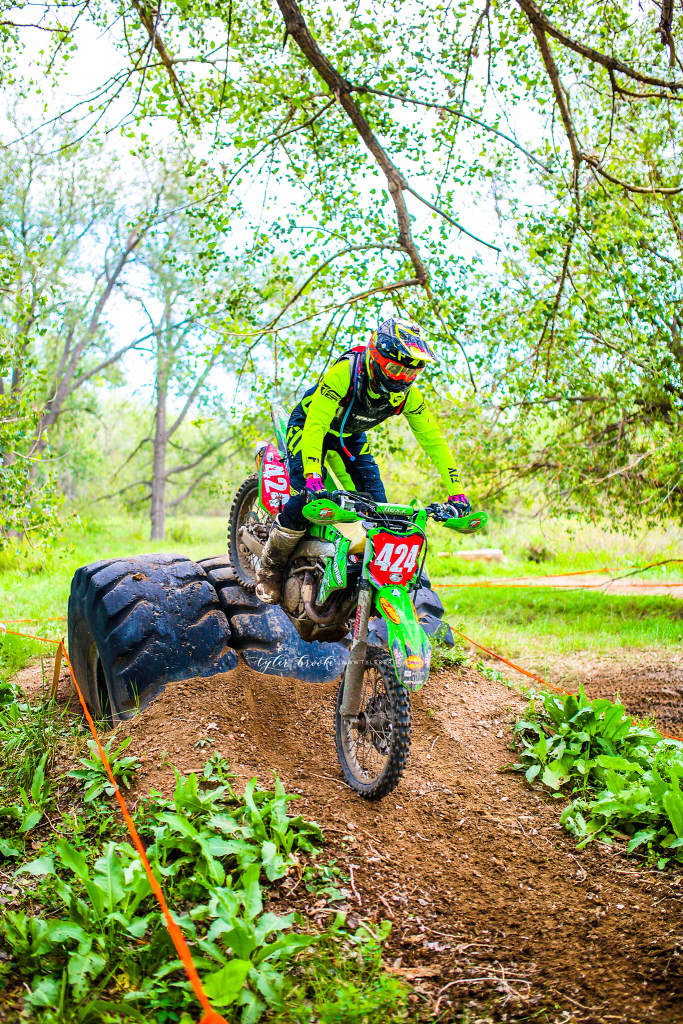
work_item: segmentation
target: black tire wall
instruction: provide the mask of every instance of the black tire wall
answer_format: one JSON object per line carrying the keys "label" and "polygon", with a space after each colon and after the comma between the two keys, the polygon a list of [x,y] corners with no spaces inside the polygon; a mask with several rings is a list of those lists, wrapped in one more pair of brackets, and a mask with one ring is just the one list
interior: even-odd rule
{"label": "black tire wall", "polygon": [[237,665],[237,655],[231,648],[231,636],[227,618],[221,610],[217,593],[202,566],[181,555],[155,554],[93,563],[78,569],[73,578],[69,603],[69,653],[77,679],[91,708],[101,717],[114,721],[128,717],[163,691],[168,682],[197,676],[205,677],[229,671]]}

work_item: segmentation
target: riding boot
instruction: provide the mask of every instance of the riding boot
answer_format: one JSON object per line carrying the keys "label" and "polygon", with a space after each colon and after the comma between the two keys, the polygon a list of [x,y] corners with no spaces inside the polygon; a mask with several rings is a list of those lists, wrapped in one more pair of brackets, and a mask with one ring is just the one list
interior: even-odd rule
{"label": "riding boot", "polygon": [[256,596],[266,604],[278,604],[280,597],[283,573],[289,558],[299,541],[305,535],[306,529],[300,531],[288,529],[280,525],[279,516],[275,519],[262,554],[259,567],[256,574]]}

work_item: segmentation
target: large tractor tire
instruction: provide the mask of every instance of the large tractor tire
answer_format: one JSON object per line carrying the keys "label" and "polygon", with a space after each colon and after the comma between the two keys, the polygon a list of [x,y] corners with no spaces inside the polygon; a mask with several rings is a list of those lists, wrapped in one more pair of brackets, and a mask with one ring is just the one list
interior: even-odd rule
{"label": "large tractor tire", "polygon": [[327,683],[339,678],[348,660],[348,649],[340,643],[306,642],[300,638],[293,624],[279,606],[267,605],[258,600],[254,594],[236,583],[222,587],[219,593],[221,605],[229,620],[233,646],[242,656],[248,667],[264,674],[295,678],[307,683]]}
{"label": "large tractor tire", "polygon": [[181,555],[156,554],[96,562],[78,569],[72,581],[68,615],[69,655],[80,687],[89,706],[98,717],[112,723],[131,716],[161,693],[168,682],[197,676],[205,677],[229,671],[237,665],[237,656],[231,648],[230,629],[215,588],[203,567]]}

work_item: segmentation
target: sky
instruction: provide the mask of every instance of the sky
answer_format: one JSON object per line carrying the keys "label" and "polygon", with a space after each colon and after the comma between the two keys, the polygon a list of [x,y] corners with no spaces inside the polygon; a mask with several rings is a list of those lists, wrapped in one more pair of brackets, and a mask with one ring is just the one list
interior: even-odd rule
{"label": "sky", "polygon": [[[104,81],[124,68],[126,60],[115,45],[110,32],[99,33],[91,23],[82,22],[78,30],[78,45],[67,62],[55,88],[49,93],[31,92],[21,112],[34,122],[51,117],[85,99]],[[262,174],[242,196],[248,219],[268,221],[297,206],[300,196],[293,187],[281,181],[268,180]],[[485,240],[500,242],[500,226],[493,196],[479,198],[476,203],[463,185],[454,214],[464,226]],[[124,174],[135,174],[135,163],[128,155],[130,141],[121,135],[119,125],[128,121],[130,110],[130,90],[115,102],[106,114],[107,128],[103,160],[109,152],[121,158]],[[150,399],[153,385],[146,354],[133,352],[125,358],[128,378],[139,383],[129,385],[130,392],[139,394],[146,400]],[[467,261],[477,255],[490,275],[496,276],[501,257],[463,234],[456,234],[453,243],[453,250]],[[124,344],[130,339],[136,316],[125,301],[117,301],[110,316],[116,345]],[[542,127],[532,120],[529,110],[519,108],[509,129],[527,143],[539,137]],[[410,212],[415,218],[413,230],[416,239],[428,234],[433,226],[432,212],[407,193],[406,200]],[[174,122],[160,118],[144,129],[160,145],[172,139],[176,130]],[[27,73],[44,43],[42,33],[24,34],[26,45],[24,67]],[[407,125],[422,120],[429,122],[436,116],[433,112],[406,106],[401,113]],[[368,190],[376,185],[376,180],[359,181],[358,186],[367,203],[371,201]],[[411,177],[411,183],[426,196],[430,196],[430,182]],[[475,68],[484,74],[486,58],[482,55],[474,58]],[[393,154],[398,166],[408,174],[411,170],[400,154]],[[390,300],[381,305],[381,317],[391,315],[394,310]],[[218,385],[226,390],[234,389],[234,381],[229,374]],[[492,113],[498,107],[497,97],[491,92],[490,103]],[[212,157],[217,163],[231,155],[217,153]],[[237,228],[233,239],[239,249],[241,230]],[[140,316],[139,329],[146,329],[145,321]],[[114,27],[114,35],[121,29]]]}

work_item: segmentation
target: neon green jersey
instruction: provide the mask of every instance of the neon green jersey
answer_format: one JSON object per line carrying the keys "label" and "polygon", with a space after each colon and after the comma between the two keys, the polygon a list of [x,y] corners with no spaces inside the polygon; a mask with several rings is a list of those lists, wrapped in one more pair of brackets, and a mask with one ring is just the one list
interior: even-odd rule
{"label": "neon green jersey", "polygon": [[[327,371],[312,394],[304,398],[301,404],[305,417],[302,434],[294,442],[293,455],[301,448],[304,475],[317,474],[322,475],[321,459],[324,440],[331,427],[337,434],[343,416],[342,399],[348,394],[351,384],[351,361],[344,357]],[[392,396],[390,401],[397,409],[403,404],[402,413],[406,418],[417,441],[436,467],[449,494],[462,493],[464,489],[456,463],[436,421],[426,406],[422,392],[413,384],[407,393]],[[392,414],[386,410],[379,421],[368,409],[368,430]],[[367,391],[370,404],[381,399],[368,384]],[[345,430],[345,437],[362,431],[363,415],[356,419],[362,430]]]}

